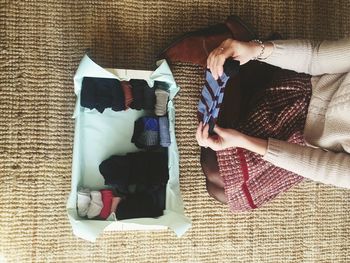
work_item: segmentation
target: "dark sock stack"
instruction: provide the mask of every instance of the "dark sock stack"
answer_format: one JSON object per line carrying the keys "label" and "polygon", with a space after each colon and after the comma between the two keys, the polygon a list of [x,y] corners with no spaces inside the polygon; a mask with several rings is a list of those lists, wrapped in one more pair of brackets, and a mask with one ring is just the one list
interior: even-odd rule
{"label": "dark sock stack", "polygon": [[115,111],[120,111],[125,109],[125,102],[124,93],[122,89],[119,81],[115,79],[102,78],[88,77],[84,77],[82,82],[81,97],[81,106],[91,109],[97,109],[101,113],[107,108],[111,108]]}
{"label": "dark sock stack", "polygon": [[130,153],[124,156],[115,155],[102,162],[99,167],[100,171],[104,178],[106,185],[110,185],[115,188],[118,195],[121,188],[124,191],[121,195],[123,199],[117,208],[116,213],[118,219],[136,218],[145,217],[157,217],[162,215],[165,208],[165,190],[167,182],[169,178],[168,169],[168,162],[167,151],[159,152],[144,152]]}
{"label": "dark sock stack", "polygon": [[120,81],[116,79],[89,77],[84,77],[82,82],[81,97],[81,106],[91,109],[97,109],[101,114],[107,108],[111,108],[115,111],[121,111],[130,108],[138,110],[144,109],[147,110],[154,110],[155,114],[159,116],[164,116],[166,113],[166,108],[169,95],[168,92],[168,85],[164,82],[155,81],[154,87],[149,87],[145,80],[136,79],[132,79],[129,81]]}
{"label": "dark sock stack", "polygon": [[[118,220],[128,219],[133,218],[154,218],[163,215],[163,211],[165,208],[165,198],[159,195],[165,195],[165,187],[162,188],[164,189],[160,189],[152,193],[138,193],[129,196],[119,204],[116,210],[116,216]],[[163,203],[159,202],[163,199]]]}

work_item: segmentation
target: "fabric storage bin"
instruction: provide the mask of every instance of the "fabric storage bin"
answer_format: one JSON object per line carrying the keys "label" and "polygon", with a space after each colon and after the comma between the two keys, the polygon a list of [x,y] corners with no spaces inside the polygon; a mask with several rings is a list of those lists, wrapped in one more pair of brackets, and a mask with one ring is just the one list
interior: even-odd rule
{"label": "fabric storage bin", "polygon": [[[75,122],[75,128],[73,152],[71,192],[68,199],[67,206],[68,215],[74,234],[79,237],[93,242],[102,231],[137,230],[158,230],[170,228],[179,236],[183,235],[191,226],[191,222],[184,214],[184,209],[179,184],[179,157],[176,143],[174,126],[175,118],[175,111],[172,100],[180,89],[176,84],[171,71],[165,60],[157,62],[157,70],[149,71],[122,69],[108,69],[102,68],[85,55],[81,61],[74,78],[74,90],[77,97],[74,114]],[[157,218],[141,218],[118,220],[113,212],[106,220],[87,219],[79,217],[76,206],[78,188],[87,187],[94,190],[105,189],[104,180],[99,171],[99,164],[112,155],[120,155],[140,151],[131,141],[135,120],[145,115],[147,111],[130,109],[116,112],[108,108],[102,114],[95,109],[91,110],[80,106],[80,94],[83,77],[109,78],[121,80],[140,79],[147,81],[149,87],[153,87],[154,81],[166,82],[169,87],[169,100],[167,105],[171,143],[168,149],[168,158],[169,178],[166,188],[166,197],[164,214]]]}

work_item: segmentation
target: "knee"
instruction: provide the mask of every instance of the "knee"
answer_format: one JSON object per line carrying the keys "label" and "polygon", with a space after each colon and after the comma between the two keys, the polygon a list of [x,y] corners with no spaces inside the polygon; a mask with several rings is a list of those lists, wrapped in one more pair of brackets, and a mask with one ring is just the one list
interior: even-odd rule
{"label": "knee", "polygon": [[224,188],[222,188],[212,183],[207,180],[206,182],[206,186],[208,194],[213,198],[223,204],[227,204],[227,199],[224,190]]}
{"label": "knee", "polygon": [[224,188],[224,181],[219,172],[220,171],[214,171],[206,170],[205,172],[203,168],[203,171],[206,177],[207,181],[214,185],[215,185],[221,188]]}
{"label": "knee", "polygon": [[223,179],[220,174],[217,162],[216,155],[215,151],[208,149],[202,148],[201,155],[201,164],[203,172],[206,177],[207,181],[218,186],[219,187],[223,188],[224,187],[224,183]]}

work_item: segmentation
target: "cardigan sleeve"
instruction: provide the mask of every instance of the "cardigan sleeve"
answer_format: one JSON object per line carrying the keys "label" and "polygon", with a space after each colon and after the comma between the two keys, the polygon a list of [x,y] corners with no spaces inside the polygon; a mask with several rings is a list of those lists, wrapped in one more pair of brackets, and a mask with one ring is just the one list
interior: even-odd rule
{"label": "cardigan sleeve", "polygon": [[314,42],[307,40],[280,40],[272,41],[274,47],[272,52],[269,57],[260,61],[273,65],[298,72],[305,73],[315,76],[325,74],[332,74],[350,72],[350,38],[346,38],[335,41],[330,41]]}
{"label": "cardigan sleeve", "polygon": [[324,150],[320,148],[314,148],[307,146],[303,146],[270,138],[268,141],[268,146],[267,153],[263,156],[264,160],[268,161],[277,166],[285,169],[312,180],[345,188],[350,188],[350,155],[344,152],[338,153]]}

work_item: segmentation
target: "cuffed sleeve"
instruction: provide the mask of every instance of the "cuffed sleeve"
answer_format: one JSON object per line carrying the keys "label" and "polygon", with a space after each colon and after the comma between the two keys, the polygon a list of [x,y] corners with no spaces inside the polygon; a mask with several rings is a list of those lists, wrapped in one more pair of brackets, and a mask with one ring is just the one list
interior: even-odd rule
{"label": "cuffed sleeve", "polygon": [[337,153],[307,146],[303,146],[270,138],[268,141],[268,148],[266,153],[263,158],[268,161],[277,166],[312,180],[345,188],[350,188],[350,155],[346,153]]}
{"label": "cuffed sleeve", "polygon": [[302,73],[306,73],[315,76],[325,74],[333,74],[349,72],[350,70],[350,38],[346,38],[335,41],[330,41],[314,42],[307,40],[280,40],[272,41],[274,47],[272,53],[267,58],[262,61],[272,65]]}

